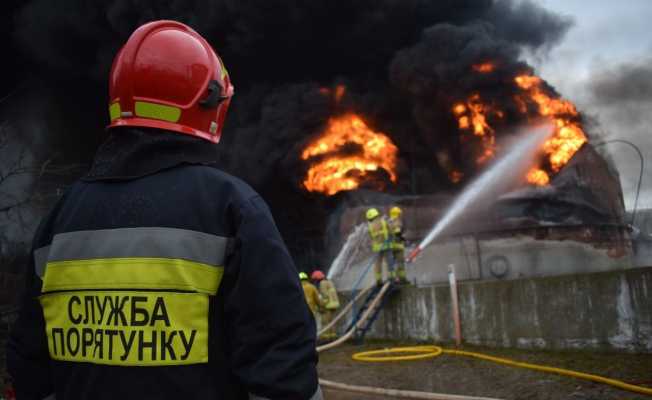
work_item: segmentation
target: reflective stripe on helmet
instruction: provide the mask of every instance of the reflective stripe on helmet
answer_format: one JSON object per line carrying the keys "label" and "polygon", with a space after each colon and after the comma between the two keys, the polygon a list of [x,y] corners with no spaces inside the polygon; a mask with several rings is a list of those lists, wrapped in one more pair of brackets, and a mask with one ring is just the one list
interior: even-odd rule
{"label": "reflective stripe on helmet", "polygon": [[140,117],[160,120],[177,123],[181,116],[181,109],[176,107],[141,101],[135,101],[135,114]]}
{"label": "reflective stripe on helmet", "polygon": [[119,102],[115,102],[110,105],[109,110],[110,120],[113,121],[121,117],[121,107]]}
{"label": "reflective stripe on helmet", "polygon": [[[109,81],[109,103],[120,103],[121,113],[109,110],[112,118],[109,128],[129,126],[159,129],[195,136],[213,143],[219,142],[226,116],[234,90],[228,73],[222,61],[204,38],[188,26],[178,22],[162,20],[148,23],[136,29],[115,57]],[[207,82],[217,81],[221,89],[217,94],[220,101],[208,110],[202,104],[210,93]]]}

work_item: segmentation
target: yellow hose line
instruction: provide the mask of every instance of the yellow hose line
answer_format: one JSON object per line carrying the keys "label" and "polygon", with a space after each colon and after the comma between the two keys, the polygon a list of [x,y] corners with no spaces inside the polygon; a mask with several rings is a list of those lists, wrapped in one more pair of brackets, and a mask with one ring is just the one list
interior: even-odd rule
{"label": "yellow hose line", "polygon": [[[400,390],[355,385],[351,385],[319,379],[320,385],[337,390],[344,390],[354,392],[381,395],[384,397],[396,397],[406,399],[445,400],[501,400],[491,398],[467,396]],[[350,330],[341,337],[333,342],[317,347],[317,351],[319,352],[336,347],[347,341],[360,326],[370,317],[372,312],[378,307],[383,297],[390,287],[392,283],[386,282],[359,320]],[[432,349],[428,349],[428,357],[434,357]]]}
{"label": "yellow hose line", "polygon": [[[412,346],[410,347],[401,347],[363,352],[357,353],[352,356],[353,360],[371,362],[389,362],[410,360],[436,357],[443,353],[447,354],[470,357],[484,360],[515,367],[563,375],[605,384],[636,393],[648,395],[652,395],[652,388],[645,387],[629,384],[625,382],[596,375],[566,369],[515,361],[504,358],[491,356],[479,353],[459,350],[443,349],[438,346]],[[395,353],[418,353],[417,355],[401,356],[378,356],[384,354],[392,354]]]}
{"label": "yellow hose line", "polygon": [[[405,347],[385,349],[357,353],[352,356],[352,358],[357,361],[377,362],[394,361],[405,361],[432,358],[439,356],[443,351],[441,347],[433,346],[414,346],[410,347]],[[390,354],[393,353],[418,353],[413,355],[393,356],[386,357],[384,356],[378,357],[378,355]]]}

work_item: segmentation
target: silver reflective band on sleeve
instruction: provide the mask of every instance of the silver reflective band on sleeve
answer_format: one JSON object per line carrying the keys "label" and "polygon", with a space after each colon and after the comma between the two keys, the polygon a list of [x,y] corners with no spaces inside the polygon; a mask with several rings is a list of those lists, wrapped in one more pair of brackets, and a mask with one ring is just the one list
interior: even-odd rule
{"label": "silver reflective band on sleeve", "polygon": [[33,254],[35,269],[35,273],[39,278],[43,278],[43,277],[48,259],[49,254],[50,246],[46,246],[35,250]]}
{"label": "silver reflective band on sleeve", "polygon": [[316,391],[313,395],[309,400],[323,400],[323,395],[320,387],[319,385]]}
{"label": "silver reflective band on sleeve", "polygon": [[[308,399],[306,400],[323,400],[323,397],[322,392],[320,387],[318,385],[318,387],[314,394]],[[271,400],[271,399],[264,397],[257,396],[253,394],[249,394],[249,400]]]}
{"label": "silver reflective band on sleeve", "polygon": [[213,266],[223,266],[227,248],[228,238],[191,230],[173,228],[151,227],[127,228],[87,231],[78,231],[59,234],[55,236],[49,250],[48,262],[116,258],[144,258],[149,257],[187,260]]}

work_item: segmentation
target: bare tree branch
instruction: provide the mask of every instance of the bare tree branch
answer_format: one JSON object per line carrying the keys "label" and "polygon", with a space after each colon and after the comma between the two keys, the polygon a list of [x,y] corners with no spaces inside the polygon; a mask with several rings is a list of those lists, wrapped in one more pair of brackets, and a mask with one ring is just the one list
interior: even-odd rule
{"label": "bare tree branch", "polygon": [[0,222],[9,228],[0,230],[0,273],[5,266],[12,265],[20,257],[24,256],[28,250],[27,246],[28,236],[35,227],[35,223],[38,219],[41,206],[46,206],[57,197],[61,186],[67,184],[68,180],[87,167],[82,164],[56,164],[56,154],[44,160],[40,160],[20,137],[12,136],[11,127],[5,122],[0,122]]}

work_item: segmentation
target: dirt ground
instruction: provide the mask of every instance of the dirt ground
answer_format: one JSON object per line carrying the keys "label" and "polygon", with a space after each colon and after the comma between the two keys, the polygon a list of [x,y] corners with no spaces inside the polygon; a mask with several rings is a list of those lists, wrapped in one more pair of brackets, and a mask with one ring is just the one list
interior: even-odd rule
{"label": "dirt ground", "polygon": [[[319,368],[321,378],[349,384],[474,396],[480,396],[508,400],[619,400],[652,399],[652,396],[645,396],[594,383],[557,375],[515,368],[458,356],[444,355],[428,360],[397,363],[364,363],[353,361],[350,356],[355,352],[410,344],[382,342],[371,342],[362,346],[344,345],[321,354]],[[463,349],[526,362],[549,365],[596,374],[652,388],[652,355],[612,354],[585,352],[552,352],[481,348],[468,346]],[[325,389],[325,400],[383,400],[382,396],[369,396]],[[3,388],[4,351],[0,352],[0,394]],[[0,346],[4,349],[4,343],[0,339]]]}
{"label": "dirt ground", "polygon": [[[383,342],[373,342],[362,346],[344,345],[321,354],[319,369],[321,378],[348,384],[485,397],[509,400],[609,400],[652,399],[651,397],[625,391],[605,385],[563,376],[511,367],[480,360],[450,355],[442,355],[434,359],[396,363],[364,363],[351,360],[351,355],[355,352],[397,346],[402,344]],[[530,351],[506,349],[494,349],[467,346],[462,349],[513,359],[519,361],[565,368],[599,375],[652,388],[652,355],[618,354],[611,353]],[[383,399],[378,396],[365,396],[360,394],[329,390],[325,390],[325,399],[330,400],[370,400]]]}

